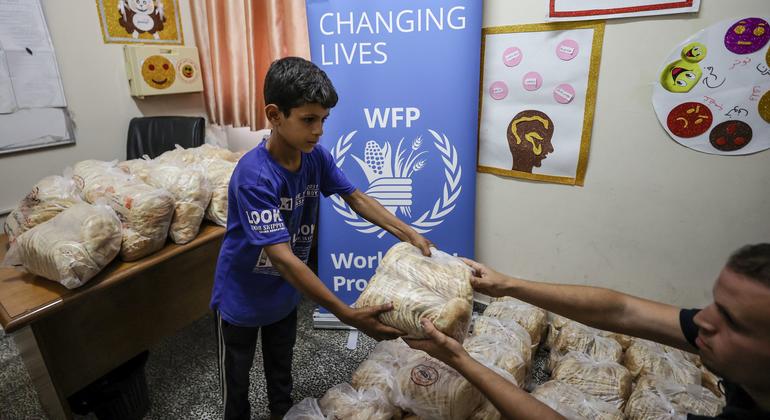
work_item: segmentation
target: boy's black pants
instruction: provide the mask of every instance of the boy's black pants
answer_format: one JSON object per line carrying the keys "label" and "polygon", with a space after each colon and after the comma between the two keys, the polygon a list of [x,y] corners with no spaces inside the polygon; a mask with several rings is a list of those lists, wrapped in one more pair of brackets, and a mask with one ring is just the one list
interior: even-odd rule
{"label": "boy's black pants", "polygon": [[267,393],[269,408],[272,415],[284,415],[293,405],[291,397],[292,385],[291,369],[293,352],[296,336],[297,314],[296,308],[285,318],[273,324],[260,327],[242,327],[231,324],[221,318],[219,312],[216,313],[216,329],[218,341],[218,348],[220,383],[225,408],[223,416],[225,420],[250,418],[250,408],[248,393],[250,380],[249,373],[252,366],[259,332],[262,329],[262,351],[267,387]]}

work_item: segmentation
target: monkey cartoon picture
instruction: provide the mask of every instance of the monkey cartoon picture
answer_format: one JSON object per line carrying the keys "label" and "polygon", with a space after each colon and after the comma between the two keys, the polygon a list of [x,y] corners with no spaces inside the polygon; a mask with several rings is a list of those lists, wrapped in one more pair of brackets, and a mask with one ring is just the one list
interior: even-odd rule
{"label": "monkey cartoon picture", "polygon": [[178,0],[96,0],[105,42],[112,43],[136,43],[169,44],[184,45],[178,11]]}
{"label": "monkey cartoon picture", "polygon": [[162,0],[119,0],[118,6],[121,16],[119,23],[134,38],[138,38],[140,33],[148,33],[152,35],[154,39],[160,39],[159,31],[161,31],[166,20]]}

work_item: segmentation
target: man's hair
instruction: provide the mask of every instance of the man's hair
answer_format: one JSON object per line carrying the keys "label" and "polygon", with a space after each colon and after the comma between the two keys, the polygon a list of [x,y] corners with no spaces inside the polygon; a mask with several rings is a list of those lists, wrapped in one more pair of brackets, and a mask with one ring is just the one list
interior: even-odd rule
{"label": "man's hair", "polygon": [[332,108],[337,104],[338,96],[332,83],[324,71],[317,67],[314,63],[299,57],[286,57],[276,60],[271,64],[265,77],[264,90],[265,104],[274,104],[288,117],[291,109],[309,103],[317,103],[327,109]]}
{"label": "man's hair", "polygon": [[760,243],[762,244],[748,245],[741,248],[731,255],[726,265],[733,272],[749,277],[762,283],[770,287],[770,243]]}

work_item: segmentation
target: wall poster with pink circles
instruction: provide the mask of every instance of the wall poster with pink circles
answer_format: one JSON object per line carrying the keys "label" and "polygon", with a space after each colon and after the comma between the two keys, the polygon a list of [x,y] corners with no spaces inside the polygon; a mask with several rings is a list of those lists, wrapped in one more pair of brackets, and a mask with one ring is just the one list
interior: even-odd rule
{"label": "wall poster with pink circles", "polygon": [[684,146],[704,153],[722,155],[744,155],[756,153],[770,148],[770,15],[757,15],[732,18],[718,22],[700,31],[677,45],[661,65],[654,85],[652,99],[655,112],[662,126],[672,139]]}
{"label": "wall poster with pink circles", "polygon": [[505,176],[570,185],[583,185],[588,157],[595,104],[597,82],[605,23],[589,22],[567,22],[561,23],[520,25],[484,28],[482,38],[482,73],[480,86],[478,171]]}

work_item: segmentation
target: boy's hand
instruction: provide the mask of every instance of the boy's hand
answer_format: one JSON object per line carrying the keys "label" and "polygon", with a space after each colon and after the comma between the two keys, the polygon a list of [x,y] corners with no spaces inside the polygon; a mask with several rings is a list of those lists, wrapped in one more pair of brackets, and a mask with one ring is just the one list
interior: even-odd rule
{"label": "boy's hand", "polygon": [[491,297],[499,297],[508,295],[509,281],[511,280],[506,276],[501,274],[475,261],[461,257],[462,261],[472,268],[474,272],[470,279],[471,284],[473,289]]}
{"label": "boy's hand", "polygon": [[394,308],[391,302],[386,304],[361,308],[351,308],[351,312],[344,321],[348,324],[356,328],[362,332],[378,341],[394,339],[406,335],[405,333],[395,328],[385,325],[379,321],[378,315],[382,313],[387,312]]}
{"label": "boy's hand", "polygon": [[416,232],[409,236],[409,242],[416,247],[419,248],[424,256],[431,256],[430,247],[435,247],[428,239]]}
{"label": "boy's hand", "polygon": [[444,334],[435,327],[430,320],[424,318],[419,321],[428,337],[424,339],[403,339],[409,346],[415,349],[424,351],[433,357],[451,366],[455,362],[468,354],[460,343],[453,338]]}

